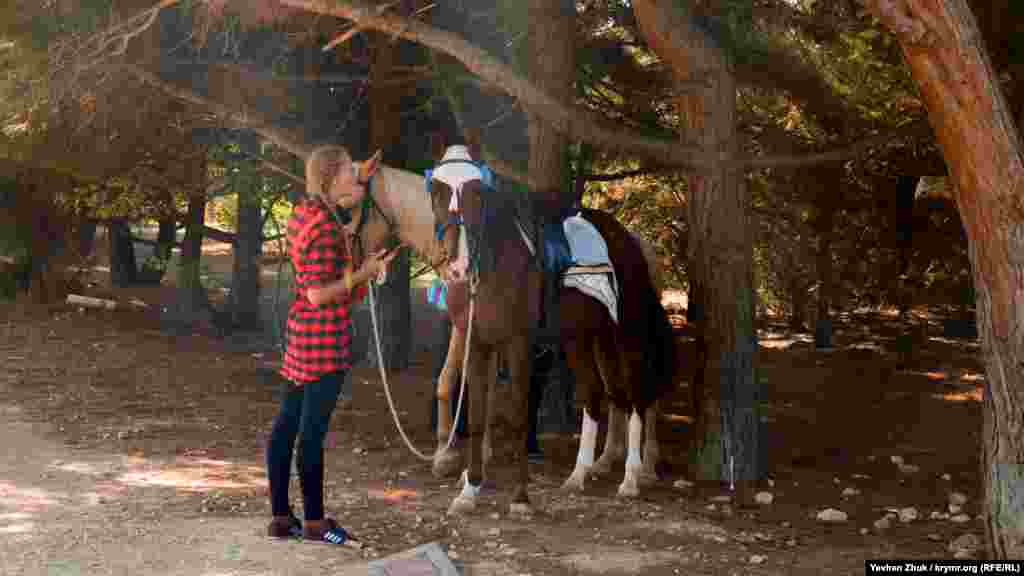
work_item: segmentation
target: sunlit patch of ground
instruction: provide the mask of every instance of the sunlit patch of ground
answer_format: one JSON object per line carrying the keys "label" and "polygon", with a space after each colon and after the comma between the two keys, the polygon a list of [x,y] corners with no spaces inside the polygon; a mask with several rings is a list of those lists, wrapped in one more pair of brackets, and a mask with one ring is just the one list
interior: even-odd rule
{"label": "sunlit patch of ground", "polygon": [[376,489],[372,488],[367,491],[369,497],[372,499],[382,500],[394,504],[400,504],[410,500],[415,500],[420,497],[418,492],[414,490],[398,488],[394,488]]}
{"label": "sunlit patch of ground", "polygon": [[263,468],[220,460],[206,459],[179,458],[174,464],[166,465],[147,464],[144,469],[131,470],[119,476],[118,481],[131,486],[157,486],[170,487],[189,492],[205,492],[217,490],[255,490],[265,488],[267,484]]}
{"label": "sunlit patch of ground", "polygon": [[758,341],[759,345],[764,348],[785,350],[796,344],[810,344],[814,342],[813,336],[806,334],[801,334],[787,333],[764,331],[759,334]]}
{"label": "sunlit patch of ground", "polygon": [[941,394],[933,394],[932,397],[938,399],[950,402],[966,402],[970,401],[982,403],[984,390],[982,386],[976,386],[973,390],[958,392],[953,392]]}
{"label": "sunlit patch of ground", "polygon": [[663,420],[670,422],[674,424],[694,424],[694,418],[688,415],[672,414],[665,414],[661,416]]}
{"label": "sunlit patch of ground", "polygon": [[39,489],[31,488],[23,488],[8,482],[0,481],[0,508],[22,512],[37,513],[48,507],[56,504],[58,496]]}
{"label": "sunlit patch of ground", "polygon": [[629,547],[595,546],[587,551],[568,555],[562,558],[561,562],[568,567],[587,573],[604,574],[643,574],[653,568],[670,563],[679,564],[687,561],[674,552],[660,552],[642,551]]}

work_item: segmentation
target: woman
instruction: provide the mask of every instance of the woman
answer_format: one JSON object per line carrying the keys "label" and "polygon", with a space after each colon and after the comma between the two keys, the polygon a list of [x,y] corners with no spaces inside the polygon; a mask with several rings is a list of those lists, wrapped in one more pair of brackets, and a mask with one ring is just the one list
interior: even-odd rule
{"label": "woman", "polygon": [[[337,146],[323,146],[314,150],[305,164],[307,198],[293,209],[287,228],[289,252],[295,277],[295,298],[289,310],[284,358],[280,373],[288,382],[283,386],[280,410],[273,424],[267,450],[267,468],[273,518],[268,527],[268,536],[281,538],[296,537],[342,545],[351,538],[334,520],[325,517],[323,501],[323,441],[347,371],[351,368],[349,359],[352,330],[349,306],[363,297],[366,282],[385,271],[395,252],[371,254],[359,269],[352,269],[348,244],[349,234],[338,221],[337,207],[347,210],[358,205],[366,191],[346,150]],[[297,461],[303,495],[304,526],[292,511],[288,497],[293,445],[301,429]]]}

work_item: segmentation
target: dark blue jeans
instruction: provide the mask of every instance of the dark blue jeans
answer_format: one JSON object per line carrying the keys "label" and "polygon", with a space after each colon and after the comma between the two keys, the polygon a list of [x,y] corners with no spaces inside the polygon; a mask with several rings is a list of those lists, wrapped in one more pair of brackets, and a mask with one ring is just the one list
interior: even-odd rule
{"label": "dark blue jeans", "polygon": [[318,381],[298,386],[288,383],[282,385],[282,396],[279,414],[274,420],[267,448],[266,461],[273,516],[286,516],[291,513],[288,492],[293,450],[296,438],[301,430],[297,460],[303,497],[304,517],[307,521],[324,519],[323,490],[324,465],[323,460],[323,442],[346,375],[343,370],[325,375]]}

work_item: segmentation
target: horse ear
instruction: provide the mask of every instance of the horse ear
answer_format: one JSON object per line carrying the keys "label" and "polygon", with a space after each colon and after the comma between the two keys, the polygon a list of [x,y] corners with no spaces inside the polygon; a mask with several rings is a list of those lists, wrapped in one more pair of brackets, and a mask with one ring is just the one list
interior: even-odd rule
{"label": "horse ear", "polygon": [[481,135],[479,130],[475,128],[465,128],[463,131],[464,138],[471,158],[478,161],[483,161]]}
{"label": "horse ear", "polygon": [[379,168],[382,155],[382,150],[378,150],[371,158],[360,164],[360,175],[359,173],[360,180],[364,182],[374,175]]}

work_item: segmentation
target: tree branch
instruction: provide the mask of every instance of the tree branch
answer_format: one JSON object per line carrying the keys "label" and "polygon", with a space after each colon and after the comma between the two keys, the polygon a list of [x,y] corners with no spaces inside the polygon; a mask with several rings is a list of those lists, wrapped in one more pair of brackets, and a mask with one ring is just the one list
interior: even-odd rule
{"label": "tree branch", "polygon": [[469,70],[487,82],[496,85],[521,102],[532,111],[554,125],[556,130],[607,149],[631,152],[649,157],[657,163],[692,168],[707,163],[701,151],[681,146],[675,141],[661,141],[640,136],[634,133],[604,128],[601,121],[585,111],[566,107],[521,77],[500,61],[458,35],[434,28],[419,21],[383,13],[378,8],[360,0],[354,0],[344,5],[326,0],[281,0],[282,5],[324,15],[330,15],[351,20],[361,27],[374,29],[392,34],[455,57]]}
{"label": "tree branch", "polygon": [[588,182],[607,182],[625,179],[655,173],[657,170],[651,170],[640,169],[636,170],[623,171],[605,174],[586,174],[582,175],[583,179]]}
{"label": "tree branch", "polygon": [[884,25],[888,28],[904,43],[908,45],[925,47],[934,45],[938,39],[934,26],[928,26],[922,20],[929,20],[928,15],[922,13],[914,15],[911,8],[906,0],[860,0],[866,7],[877,15]]}
{"label": "tree branch", "polygon": [[251,113],[244,111],[233,110],[222,104],[200,95],[191,90],[183,88],[165,81],[152,73],[137,66],[129,64],[121,66],[139,81],[158,89],[176,98],[207,109],[230,123],[243,128],[251,129],[269,140],[279,147],[301,158],[306,158],[312,148],[299,137],[285,130],[275,126]]}

